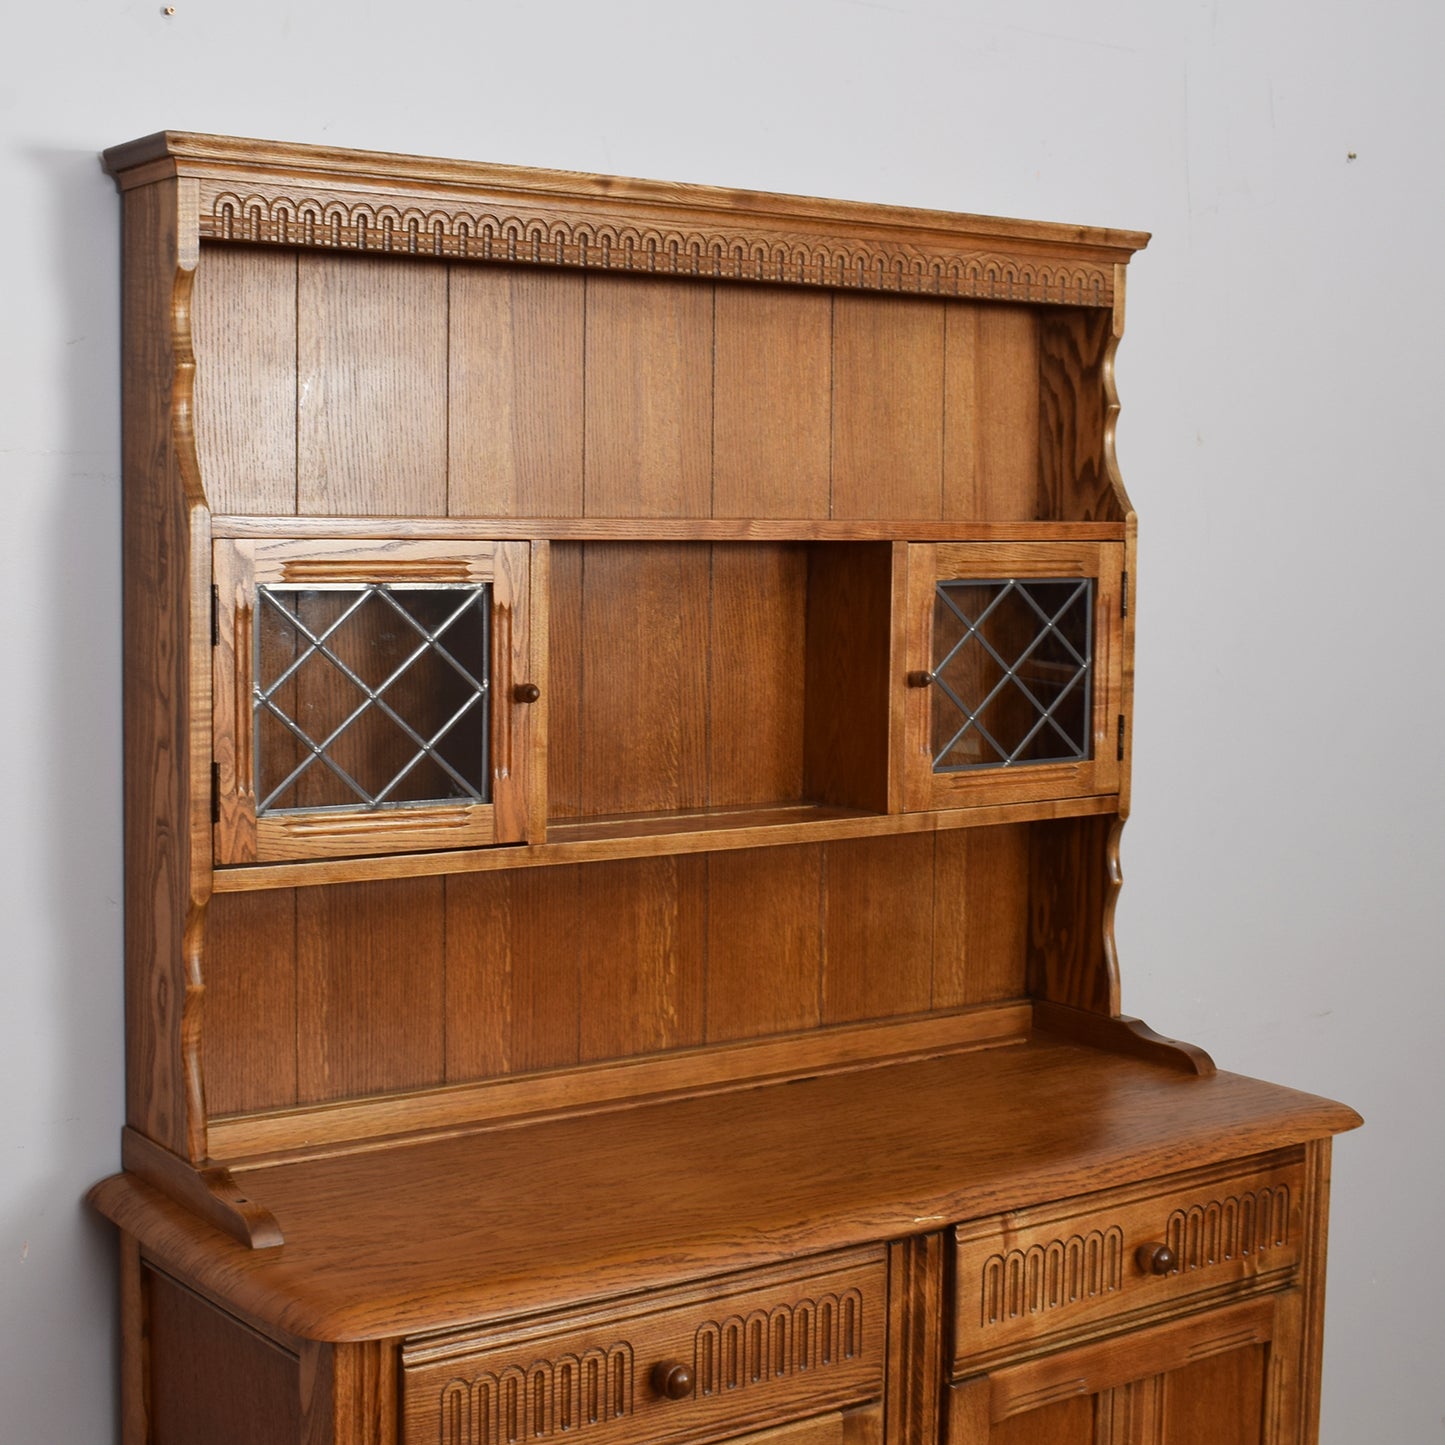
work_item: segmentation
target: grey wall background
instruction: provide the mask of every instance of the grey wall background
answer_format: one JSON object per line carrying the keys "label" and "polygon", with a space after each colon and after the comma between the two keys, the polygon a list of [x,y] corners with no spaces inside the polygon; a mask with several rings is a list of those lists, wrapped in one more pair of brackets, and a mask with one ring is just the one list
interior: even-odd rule
{"label": "grey wall background", "polygon": [[342,0],[144,3],[60,0],[7,9],[0,81],[0,305],[0,770],[0,977],[0,1440],[28,1445],[113,1439],[113,1252],[109,1231],[82,1209],[82,1191],[118,1163],[122,1067],[121,1018],[117,198],[94,158],[100,147],[168,126],[1151,229],[1156,238],[1131,269],[1129,332],[1120,354],[1122,468],[1142,520],[1134,819],[1126,832],[1120,926],[1126,1007],[1165,1031],[1204,1042],[1222,1064],[1349,1100],[1369,1124],[1337,1145],[1323,1436],[1328,1445],[1445,1440],[1442,1062],[1442,668],[1440,414],[1445,375],[1439,55],[1445,46],[1445,6],[1360,0],[808,0],[716,6],[436,1],[414,7]]}

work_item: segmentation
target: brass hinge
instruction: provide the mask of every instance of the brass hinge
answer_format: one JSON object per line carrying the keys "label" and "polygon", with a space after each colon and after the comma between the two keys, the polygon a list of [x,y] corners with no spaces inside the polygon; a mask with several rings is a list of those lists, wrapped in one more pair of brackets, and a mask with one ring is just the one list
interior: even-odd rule
{"label": "brass hinge", "polygon": [[220,771],[218,762],[213,761],[211,765],[211,819],[213,824],[218,824],[220,819]]}
{"label": "brass hinge", "polygon": [[219,645],[220,636],[219,613],[220,606],[218,586],[213,585],[211,589],[211,644],[214,649]]}
{"label": "brass hinge", "polygon": [[1117,761],[1123,762],[1125,755],[1125,732],[1126,726],[1125,715],[1119,713],[1117,723]]}
{"label": "brass hinge", "polygon": [[1127,617],[1129,604],[1129,574],[1124,570],[1121,574],[1121,617]]}

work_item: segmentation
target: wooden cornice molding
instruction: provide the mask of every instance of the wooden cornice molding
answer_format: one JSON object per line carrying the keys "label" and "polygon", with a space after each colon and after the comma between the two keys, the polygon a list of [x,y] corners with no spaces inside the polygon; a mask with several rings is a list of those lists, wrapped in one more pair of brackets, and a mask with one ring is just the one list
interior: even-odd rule
{"label": "wooden cornice molding", "polygon": [[206,240],[438,258],[568,267],[704,279],[1095,307],[1113,306],[1117,268],[1148,242],[1147,234],[591,175],[166,132],[105,151],[104,162],[123,190],[172,175],[196,180],[199,235]]}

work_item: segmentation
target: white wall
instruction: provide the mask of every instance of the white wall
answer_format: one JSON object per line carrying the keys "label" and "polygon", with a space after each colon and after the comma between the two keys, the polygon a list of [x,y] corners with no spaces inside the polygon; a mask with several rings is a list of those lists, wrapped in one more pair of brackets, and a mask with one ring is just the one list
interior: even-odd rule
{"label": "white wall", "polygon": [[1347,1099],[1369,1122],[1337,1146],[1323,1439],[1330,1445],[1445,1439],[1442,1063],[1442,627],[1438,413],[1444,389],[1441,147],[1445,123],[1435,72],[1445,40],[1445,8],[1425,0],[1188,0],[973,0],[736,0],[730,5],[435,0],[414,7],[363,0],[229,4],[59,0],[8,9],[0,93],[3,278],[0,362],[0,668],[4,1018],[0,1049],[0,1439],[34,1445],[113,1438],[112,1241],[78,1201],[88,1183],[116,1166],[121,1109],[117,214],[97,149],[167,126],[1153,229],[1155,241],[1132,267],[1129,334],[1120,357],[1122,466],[1142,522],[1135,821],[1128,827],[1120,924],[1127,1008],[1214,1051],[1220,1063]]}

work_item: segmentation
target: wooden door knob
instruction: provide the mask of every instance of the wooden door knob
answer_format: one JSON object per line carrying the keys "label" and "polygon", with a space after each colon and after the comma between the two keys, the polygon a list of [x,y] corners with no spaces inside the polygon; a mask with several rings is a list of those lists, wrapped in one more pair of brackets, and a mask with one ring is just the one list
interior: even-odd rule
{"label": "wooden door knob", "polygon": [[652,1369],[651,1382],[657,1393],[669,1399],[679,1400],[691,1397],[694,1387],[694,1378],[692,1370],[683,1363],[660,1362]]}
{"label": "wooden door knob", "polygon": [[1177,1258],[1174,1252],[1166,1243],[1145,1243],[1136,1250],[1136,1263],[1142,1272],[1158,1276],[1164,1276],[1174,1271],[1177,1265]]}
{"label": "wooden door knob", "polygon": [[540,697],[540,687],[534,683],[520,683],[513,686],[512,693],[514,701],[520,704],[529,704],[537,702]]}
{"label": "wooden door knob", "polygon": [[934,683],[934,675],[930,672],[925,670],[909,671],[906,678],[908,686],[912,688],[926,688]]}

